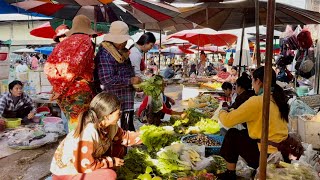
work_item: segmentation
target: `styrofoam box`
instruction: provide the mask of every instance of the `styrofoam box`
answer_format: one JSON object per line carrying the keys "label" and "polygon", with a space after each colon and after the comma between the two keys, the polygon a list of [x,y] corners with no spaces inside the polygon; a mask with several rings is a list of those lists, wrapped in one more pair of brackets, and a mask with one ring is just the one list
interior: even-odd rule
{"label": "styrofoam box", "polygon": [[320,149],[320,122],[318,121],[307,120],[304,118],[300,116],[299,115],[298,122],[298,133],[301,137],[302,141],[307,143],[312,144],[313,148],[318,149]]}

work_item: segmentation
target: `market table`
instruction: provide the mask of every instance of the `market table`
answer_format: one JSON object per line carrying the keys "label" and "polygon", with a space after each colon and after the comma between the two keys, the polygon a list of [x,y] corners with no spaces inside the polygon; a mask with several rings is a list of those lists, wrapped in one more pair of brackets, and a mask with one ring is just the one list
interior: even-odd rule
{"label": "market table", "polygon": [[182,100],[188,100],[188,99],[197,97],[198,95],[202,93],[203,94],[222,94],[224,93],[222,89],[213,90],[205,89],[200,88],[200,84],[198,83],[192,84],[194,83],[185,83],[180,85],[184,86],[183,87],[182,92]]}
{"label": "market table", "polygon": [[44,94],[46,95],[41,94],[40,95],[32,96],[31,98],[35,104],[36,102],[37,106],[38,104],[42,104],[40,106],[44,105],[45,104],[49,104],[47,105],[53,104],[57,104],[57,101],[50,101],[49,98],[51,95],[52,94]]}

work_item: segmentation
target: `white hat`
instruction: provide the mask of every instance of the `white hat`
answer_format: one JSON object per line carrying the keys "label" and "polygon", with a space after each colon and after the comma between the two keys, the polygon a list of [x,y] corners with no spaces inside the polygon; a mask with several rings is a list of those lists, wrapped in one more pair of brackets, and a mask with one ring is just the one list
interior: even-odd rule
{"label": "white hat", "polygon": [[103,40],[119,44],[123,43],[127,41],[132,38],[129,35],[129,28],[127,24],[121,21],[114,21],[113,23],[112,21],[109,31],[109,33],[105,35]]}

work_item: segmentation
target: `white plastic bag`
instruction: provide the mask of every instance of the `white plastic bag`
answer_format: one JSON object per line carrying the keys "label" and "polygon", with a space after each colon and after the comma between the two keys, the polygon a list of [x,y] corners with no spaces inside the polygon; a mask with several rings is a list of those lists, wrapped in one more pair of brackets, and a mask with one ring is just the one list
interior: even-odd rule
{"label": "white plastic bag", "polygon": [[64,125],[59,123],[48,123],[44,125],[44,129],[46,133],[55,133],[59,135],[57,136],[62,136],[66,134],[66,132],[64,128]]}
{"label": "white plastic bag", "polygon": [[237,176],[238,176],[242,177],[246,179],[250,179],[254,170],[253,168],[249,167],[245,161],[240,157],[237,163],[236,168],[236,172]]}
{"label": "white plastic bag", "polygon": [[314,110],[307,105],[307,104],[300,100],[296,100],[298,99],[295,100],[294,99],[290,105],[289,117],[290,116],[292,117],[306,114],[310,114],[314,115],[316,114]]}

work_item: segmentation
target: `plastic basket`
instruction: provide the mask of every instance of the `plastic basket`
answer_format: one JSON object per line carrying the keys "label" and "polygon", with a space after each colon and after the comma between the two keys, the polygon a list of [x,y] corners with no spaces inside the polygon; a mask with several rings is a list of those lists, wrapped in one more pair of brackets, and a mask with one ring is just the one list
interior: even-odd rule
{"label": "plastic basket", "polygon": [[[205,156],[218,155],[220,153],[221,145],[220,146],[206,146],[205,149]],[[224,143],[223,142],[224,137],[223,136],[215,135],[206,135],[206,136],[215,141],[220,143],[220,144]],[[181,142],[184,143],[189,144],[185,142],[185,139],[192,137],[197,136],[196,134],[194,135],[188,135],[184,136],[181,138]]]}
{"label": "plastic basket", "polygon": [[41,113],[39,113],[35,114],[35,117],[33,118],[33,122],[36,123],[40,123],[40,121],[42,117],[43,116],[45,116]]}
{"label": "plastic basket", "polygon": [[37,108],[37,113],[46,112],[50,113],[50,111],[49,107],[44,106],[42,107]]}
{"label": "plastic basket", "polygon": [[43,124],[54,123],[56,124],[61,123],[63,122],[61,118],[57,117],[47,117],[43,119]]}
{"label": "plastic basket", "polygon": [[16,128],[21,125],[21,123],[22,119],[20,118],[6,118],[5,122],[6,120],[6,127],[9,128]]}

